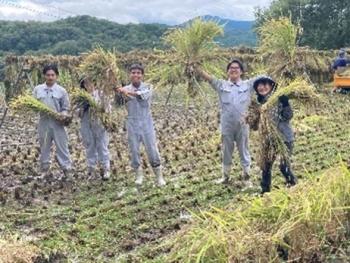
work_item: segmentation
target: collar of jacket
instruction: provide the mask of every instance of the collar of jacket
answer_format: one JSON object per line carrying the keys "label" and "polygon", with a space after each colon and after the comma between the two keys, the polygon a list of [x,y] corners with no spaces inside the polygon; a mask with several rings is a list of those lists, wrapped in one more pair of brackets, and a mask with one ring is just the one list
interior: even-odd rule
{"label": "collar of jacket", "polygon": [[48,91],[49,90],[53,90],[57,84],[58,83],[54,83],[51,87],[47,86],[46,82],[45,85],[44,83],[45,87],[44,90]]}
{"label": "collar of jacket", "polygon": [[142,88],[143,84],[143,82],[140,82],[140,83],[139,87],[135,87],[131,82],[131,85],[134,89],[139,90]]}
{"label": "collar of jacket", "polygon": [[228,81],[229,82],[231,86],[235,86],[239,87],[242,85],[242,81],[240,78],[238,81],[234,82],[232,82],[229,78]]}

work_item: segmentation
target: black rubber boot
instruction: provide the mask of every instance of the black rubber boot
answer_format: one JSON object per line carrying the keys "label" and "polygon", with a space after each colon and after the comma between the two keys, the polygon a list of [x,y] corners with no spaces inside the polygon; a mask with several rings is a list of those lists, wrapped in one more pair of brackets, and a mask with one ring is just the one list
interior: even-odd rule
{"label": "black rubber boot", "polygon": [[271,172],[272,164],[268,163],[269,164],[266,164],[262,172],[262,176],[261,185],[262,190],[261,194],[272,191],[271,190],[271,180],[272,175]]}

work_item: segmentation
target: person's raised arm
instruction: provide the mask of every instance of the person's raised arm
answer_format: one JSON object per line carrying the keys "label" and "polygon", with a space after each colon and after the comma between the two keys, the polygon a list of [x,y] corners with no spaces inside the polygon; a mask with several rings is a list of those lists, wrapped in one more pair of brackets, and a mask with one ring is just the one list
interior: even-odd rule
{"label": "person's raised arm", "polygon": [[196,74],[197,74],[203,79],[208,82],[213,89],[218,92],[222,87],[223,83],[223,81],[215,78],[215,77],[211,75],[202,69],[198,64],[194,64],[193,67],[194,70]]}
{"label": "person's raised arm", "polygon": [[193,67],[194,71],[202,78],[206,81],[210,83],[214,80],[214,77],[212,76],[201,68],[198,64],[194,64]]}

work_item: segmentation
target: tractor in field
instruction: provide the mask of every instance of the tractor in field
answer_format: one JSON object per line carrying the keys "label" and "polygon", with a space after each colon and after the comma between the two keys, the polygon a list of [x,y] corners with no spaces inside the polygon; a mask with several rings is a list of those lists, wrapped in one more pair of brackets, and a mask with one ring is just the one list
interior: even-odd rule
{"label": "tractor in field", "polygon": [[338,91],[347,93],[350,89],[350,69],[349,64],[350,66],[350,61],[346,56],[347,52],[343,49],[342,48],[339,52],[337,59],[335,60],[332,69],[333,67],[334,73],[334,78],[333,91],[336,92]]}
{"label": "tractor in field", "polygon": [[350,75],[344,75],[346,76],[338,75],[336,72],[334,75],[334,81],[333,83],[334,91],[340,90],[344,92],[344,91],[349,92],[350,90]]}

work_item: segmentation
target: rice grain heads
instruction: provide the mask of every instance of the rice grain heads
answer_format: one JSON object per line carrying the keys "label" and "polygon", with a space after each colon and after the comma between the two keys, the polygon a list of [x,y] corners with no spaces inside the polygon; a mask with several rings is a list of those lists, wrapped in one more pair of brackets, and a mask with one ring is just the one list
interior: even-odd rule
{"label": "rice grain heads", "polygon": [[0,262],[7,263],[31,263],[38,262],[42,257],[39,248],[33,245],[24,242],[19,240],[8,240],[0,239]]}
{"label": "rice grain heads", "polygon": [[214,21],[204,21],[201,19],[196,19],[183,28],[178,28],[168,31],[163,37],[165,45],[170,46],[171,50],[164,55],[164,60],[169,61],[169,63],[158,63],[151,66],[150,81],[156,80],[158,86],[176,86],[184,83],[187,87],[188,95],[194,98],[199,92],[201,80],[196,75],[191,65],[195,63],[201,64],[209,73],[223,72],[220,68],[221,64],[220,62],[221,58],[214,54],[218,46],[215,42],[215,38],[223,34],[223,28]]}
{"label": "rice grain heads", "polygon": [[[113,120],[115,120],[113,112],[106,111],[106,108],[109,108],[110,104],[109,100],[103,102],[109,105],[102,105],[102,103],[95,100],[89,93],[82,89],[73,89],[71,93],[71,99],[75,109],[82,109],[84,105],[89,105],[89,111],[90,117],[101,122],[104,127],[110,132],[115,132],[118,127],[117,122]],[[107,99],[106,97],[101,99]]]}
{"label": "rice grain heads", "polygon": [[295,56],[298,48],[297,43],[298,34],[302,32],[299,26],[292,23],[290,18],[283,17],[278,19],[273,19],[266,21],[263,25],[258,28],[259,44],[258,51],[261,55],[264,62],[268,70],[268,74],[272,76],[273,78],[278,80],[281,78],[289,78],[293,79],[296,72],[299,73],[300,69],[295,60]]}
{"label": "rice grain heads", "polygon": [[97,48],[85,54],[82,62],[79,67],[82,75],[89,78],[93,83],[96,88],[102,90],[104,95],[109,96],[114,93],[113,88],[121,84],[122,79],[125,78],[125,74],[119,64],[117,58],[117,53],[114,51],[108,51],[98,46]]}
{"label": "rice grain heads", "polygon": [[271,163],[278,157],[283,158],[287,161],[289,161],[289,155],[288,150],[274,120],[274,114],[278,113],[278,107],[279,99],[283,94],[296,103],[300,104],[304,107],[312,107],[321,101],[321,97],[316,92],[315,87],[302,78],[298,78],[291,82],[287,85],[278,89],[273,93],[265,104],[261,105],[257,103],[252,103],[249,109],[247,119],[250,126],[258,130],[259,136],[258,164],[262,169],[266,163]]}
{"label": "rice grain heads", "polygon": [[224,209],[213,208],[210,212],[203,211],[195,215],[196,219],[194,223],[181,231],[177,236],[168,261],[173,262],[282,262],[327,262],[326,254],[334,253],[336,247],[339,247],[349,239],[350,227],[350,171],[341,166],[328,171],[320,177],[313,177],[289,189],[284,188],[276,190],[261,197],[243,197],[243,204],[238,206],[234,204]]}
{"label": "rice grain heads", "polygon": [[70,124],[72,120],[72,116],[70,114],[68,115],[63,115],[55,111],[43,103],[32,96],[28,94],[23,94],[12,100],[10,104],[10,108],[16,112],[20,112],[25,113],[28,111],[32,111],[38,113],[46,115],[56,120],[66,126]]}

